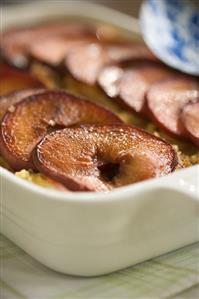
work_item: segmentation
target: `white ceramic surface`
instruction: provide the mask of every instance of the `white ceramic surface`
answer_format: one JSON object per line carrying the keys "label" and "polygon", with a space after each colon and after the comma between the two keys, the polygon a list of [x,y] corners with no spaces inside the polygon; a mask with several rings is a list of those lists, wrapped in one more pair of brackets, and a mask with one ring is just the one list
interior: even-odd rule
{"label": "white ceramic surface", "polygon": [[[8,171],[0,167],[1,182],[1,232],[39,261],[51,268],[61,272],[75,275],[90,276],[99,275],[112,272],[132,265],[186,245],[199,240],[199,165],[176,172],[163,178],[150,180],[125,187],[120,188],[108,193],[67,193],[45,189],[18,178]],[[108,9],[80,1],[53,2],[43,2],[5,9],[3,11],[3,27],[21,23],[27,23],[47,16],[70,15],[82,16],[102,21],[108,22],[133,32],[139,32],[136,20]]]}

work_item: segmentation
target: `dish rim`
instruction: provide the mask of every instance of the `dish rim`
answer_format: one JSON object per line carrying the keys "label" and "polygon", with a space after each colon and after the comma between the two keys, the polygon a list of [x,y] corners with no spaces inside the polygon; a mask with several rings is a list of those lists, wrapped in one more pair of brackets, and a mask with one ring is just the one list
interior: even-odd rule
{"label": "dish rim", "polygon": [[[182,169],[167,175],[159,178],[155,178],[129,185],[116,188],[114,190],[103,192],[75,192],[69,191],[69,192],[43,187],[18,177],[13,173],[6,169],[0,166],[0,175],[4,176],[9,182],[19,186],[27,191],[31,191],[42,196],[52,200],[66,201],[80,203],[80,202],[91,203],[109,202],[116,201],[120,201],[123,195],[123,201],[129,199],[129,197],[142,192],[157,191],[158,188],[162,190],[167,189],[175,189],[184,193],[186,192],[188,196],[192,196],[193,200],[199,201],[199,196],[197,199],[197,190],[195,196],[192,189],[192,185],[190,183],[190,188],[187,189],[187,187],[181,190],[179,188],[182,182],[183,178],[183,172],[187,174],[191,171],[196,169],[196,172],[199,173],[199,165],[195,165],[186,169]],[[3,185],[2,178],[1,179],[1,185]],[[177,176],[181,175],[180,178]]]}

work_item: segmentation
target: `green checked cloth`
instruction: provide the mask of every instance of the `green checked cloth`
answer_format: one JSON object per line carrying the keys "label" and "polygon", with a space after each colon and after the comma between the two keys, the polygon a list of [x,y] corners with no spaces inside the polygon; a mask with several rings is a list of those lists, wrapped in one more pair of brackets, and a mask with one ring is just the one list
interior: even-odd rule
{"label": "green checked cloth", "polygon": [[76,298],[89,299],[107,299],[111,298],[116,299],[143,299],[170,298],[181,299],[188,298],[195,299],[199,298],[199,289],[197,286],[199,283],[199,243],[194,244],[146,262],[110,275],[94,278],[82,278],[63,275],[48,269],[32,258],[23,251],[8,240],[4,236],[0,236],[1,274],[1,288],[0,299],[72,299]]}

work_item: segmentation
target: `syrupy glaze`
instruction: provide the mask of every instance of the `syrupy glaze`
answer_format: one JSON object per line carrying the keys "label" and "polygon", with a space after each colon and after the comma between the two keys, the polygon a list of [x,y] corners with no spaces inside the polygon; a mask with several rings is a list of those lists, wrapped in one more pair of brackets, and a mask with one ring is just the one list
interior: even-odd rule
{"label": "syrupy glaze", "polygon": [[138,115],[138,114],[132,111],[128,111],[127,109],[121,107],[114,99],[110,100],[102,91],[98,86],[94,87],[87,86],[84,84],[73,79],[72,77],[68,76],[63,79],[63,87],[75,94],[78,95],[84,96],[90,100],[110,109],[118,115],[124,122],[128,124],[132,124],[138,127],[142,128],[155,135],[164,139],[173,145],[175,149],[178,153],[179,158],[183,167],[187,167],[195,164],[199,164],[199,152],[197,147],[191,143],[174,137],[160,129],[153,123],[147,119]]}
{"label": "syrupy glaze", "polygon": [[[55,68],[50,67],[38,61],[32,60],[29,68],[30,72],[40,79],[48,88],[61,88],[79,96],[87,98],[87,99],[105,107],[116,113],[125,123],[134,125],[138,127],[142,128],[156,136],[160,137],[172,144],[178,155],[179,161],[179,168],[191,166],[195,164],[199,164],[199,151],[197,147],[190,142],[174,137],[160,129],[145,117],[143,117],[131,110],[118,104],[117,99],[110,99],[103,91],[98,84],[88,85],[77,80],[70,74],[67,72],[63,72],[63,69]],[[15,174],[20,177],[40,185],[47,187],[58,188],[44,176],[30,171],[21,170]],[[130,38],[129,37],[129,33],[114,27],[105,25],[99,25],[98,32],[99,39],[110,38],[111,34],[115,38],[122,41],[123,36]],[[9,168],[7,164],[0,157],[0,164],[4,167]]]}

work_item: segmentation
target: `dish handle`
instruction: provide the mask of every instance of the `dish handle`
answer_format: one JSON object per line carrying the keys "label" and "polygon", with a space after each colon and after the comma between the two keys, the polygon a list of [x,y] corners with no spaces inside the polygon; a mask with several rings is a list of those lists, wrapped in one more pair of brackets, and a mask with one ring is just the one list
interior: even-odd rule
{"label": "dish handle", "polygon": [[181,170],[178,171],[173,174],[163,178],[161,185],[162,187],[166,187],[173,190],[180,192],[189,196],[193,198],[194,197],[199,203],[199,165],[195,165],[195,166]]}

